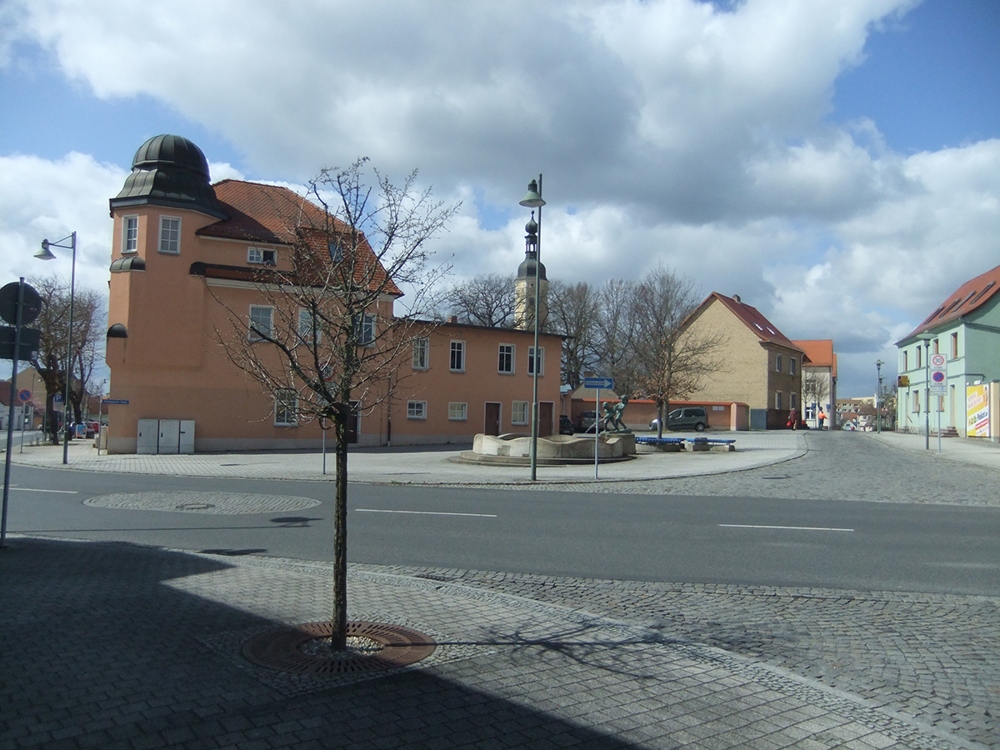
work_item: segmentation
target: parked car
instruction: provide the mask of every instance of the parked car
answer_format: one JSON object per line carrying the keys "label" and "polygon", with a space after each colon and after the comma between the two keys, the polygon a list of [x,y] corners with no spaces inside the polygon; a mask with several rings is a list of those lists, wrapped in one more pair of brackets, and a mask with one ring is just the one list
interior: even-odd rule
{"label": "parked car", "polygon": [[560,415],[559,428],[559,434],[564,435],[573,435],[575,431],[574,424],[568,415]]}
{"label": "parked car", "polygon": [[[670,411],[667,417],[667,424],[670,431],[692,429],[699,432],[704,431],[708,425],[707,410],[703,407],[683,407]],[[657,430],[659,425],[659,418],[654,418],[650,423],[650,430]]]}
{"label": "parked car", "polygon": [[597,411],[584,411],[577,417],[577,432],[594,432],[597,421]]}

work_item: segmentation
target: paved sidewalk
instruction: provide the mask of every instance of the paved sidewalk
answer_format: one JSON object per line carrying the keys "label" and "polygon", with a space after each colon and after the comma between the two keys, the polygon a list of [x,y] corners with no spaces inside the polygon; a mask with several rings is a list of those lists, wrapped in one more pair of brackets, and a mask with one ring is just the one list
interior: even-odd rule
{"label": "paved sidewalk", "polygon": [[[198,453],[191,455],[98,455],[92,441],[72,441],[69,448],[67,466],[62,465],[62,447],[45,445],[25,446],[23,453],[13,450],[12,461],[18,464],[92,471],[197,476],[331,480],[335,477],[334,458],[331,452],[326,459],[327,474],[323,474],[323,455],[317,452]],[[803,455],[806,450],[803,434],[789,431],[725,433],[718,436],[736,439],[736,452],[721,451],[668,453],[644,449],[636,460],[599,465],[597,481],[612,482],[701,475],[739,471],[777,463]],[[503,485],[531,484],[529,468],[525,466],[480,465],[456,460],[464,448],[444,447],[352,448],[349,455],[348,472],[350,481],[372,483]],[[565,466],[538,466],[538,483],[594,482],[594,464]]]}
{"label": "paved sidewalk", "polygon": [[119,543],[58,541],[15,536],[0,556],[0,582],[7,605],[1,609],[3,679],[0,683],[0,747],[66,748],[457,748],[772,748],[941,749],[977,746],[870,701],[722,649],[683,640],[661,622],[644,626],[536,600],[447,582],[448,571],[412,571],[353,565],[349,575],[350,617],[406,625],[431,636],[440,645],[429,659],[389,675],[294,676],[252,665],[240,652],[247,639],[280,625],[329,619],[331,570],[324,564],[254,557],[223,557]]}

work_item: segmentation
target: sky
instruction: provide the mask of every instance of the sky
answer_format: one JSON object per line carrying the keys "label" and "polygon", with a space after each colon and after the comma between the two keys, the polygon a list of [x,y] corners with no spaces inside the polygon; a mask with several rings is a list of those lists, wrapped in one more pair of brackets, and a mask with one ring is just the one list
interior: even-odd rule
{"label": "sky", "polygon": [[69,250],[47,265],[33,258],[40,242],[78,233],[77,284],[105,290],[112,242],[108,200],[120,191],[137,148],[161,132],[186,136],[206,152],[214,181],[230,177],[300,185],[325,167],[347,166],[362,155],[397,182],[418,168],[420,182],[446,203],[462,201],[460,213],[432,244],[438,261],[452,265],[452,283],[482,273],[513,274],[522,259],[528,211],[517,205],[532,177],[545,176],[541,257],[550,280],[599,284],[610,278],[637,279],[658,265],[687,277],[701,293],[738,294],[792,339],[833,339],[839,362],[839,397],[871,395],[876,385],[876,360],[884,360],[883,377],[895,377],[895,345],[965,281],[1000,264],[1000,0],[607,0],[601,1],[355,0],[175,0],[170,3],[136,3],[131,0],[0,0],[0,258],[8,281],[70,272]]}

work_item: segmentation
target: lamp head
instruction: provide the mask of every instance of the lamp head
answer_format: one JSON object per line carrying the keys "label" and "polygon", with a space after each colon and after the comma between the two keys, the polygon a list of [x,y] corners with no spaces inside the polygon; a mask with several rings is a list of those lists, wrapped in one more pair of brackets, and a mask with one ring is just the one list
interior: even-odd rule
{"label": "lamp head", "polygon": [[546,202],[543,200],[538,192],[538,185],[536,180],[532,179],[529,183],[528,187],[528,191],[523,199],[519,201],[519,205],[530,208],[538,208],[546,205]]}
{"label": "lamp head", "polygon": [[43,239],[41,246],[41,250],[34,254],[35,258],[43,260],[53,260],[57,257],[49,250],[50,243],[47,239]]}

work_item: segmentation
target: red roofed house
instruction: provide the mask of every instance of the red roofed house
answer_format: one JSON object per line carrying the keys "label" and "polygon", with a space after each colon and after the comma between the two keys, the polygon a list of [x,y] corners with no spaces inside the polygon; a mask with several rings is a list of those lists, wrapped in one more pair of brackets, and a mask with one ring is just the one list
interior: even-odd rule
{"label": "red roofed house", "polygon": [[[207,160],[197,145],[177,136],[157,136],[144,143],[133,158],[133,169],[120,193],[110,201],[113,229],[108,332],[106,360],[112,372],[107,437],[109,453],[178,452],[319,447],[323,435],[318,424],[300,419],[295,392],[279,403],[229,359],[219,334],[235,335],[234,322],[302,336],[302,310],[284,309],[273,293],[279,281],[320,288],[305,276],[334,267],[343,259],[327,231],[330,218],[320,208],[287,188],[233,180],[210,185]],[[476,433],[524,432],[532,393],[533,336],[525,329],[486,329],[449,323],[411,340],[395,362],[393,395],[373,392],[369,403],[359,392],[352,438],[362,445],[471,442]],[[402,292],[391,282],[366,241],[361,241],[354,270],[354,283],[381,293],[360,324],[366,332],[394,326],[393,302]],[[554,433],[559,401],[561,338],[545,334],[539,344],[539,435]],[[308,252],[320,265],[293,264],[295,252]],[[270,278],[271,297],[262,296]],[[294,276],[296,267],[313,269]]]}
{"label": "red roofed house", "polygon": [[796,340],[792,342],[805,353],[806,359],[803,364],[803,380],[802,401],[806,422],[810,427],[815,429],[819,427],[817,416],[821,408],[826,416],[824,429],[836,429],[836,404],[837,360],[832,340]]}
{"label": "red roofed house", "polygon": [[[897,343],[899,383],[897,395],[897,430],[936,434],[940,420],[942,433],[973,437],[1000,438],[1000,293],[1000,265],[962,284],[915,329]],[[931,387],[928,412],[928,380]]]}
{"label": "red roofed house", "polygon": [[743,402],[750,406],[750,429],[784,429],[790,409],[801,409],[803,350],[781,333],[755,308],[742,302],[738,296],[729,297],[712,292],[684,323],[685,332],[695,335],[721,335],[725,345],[724,366],[704,380],[699,390],[687,397],[690,402]]}

